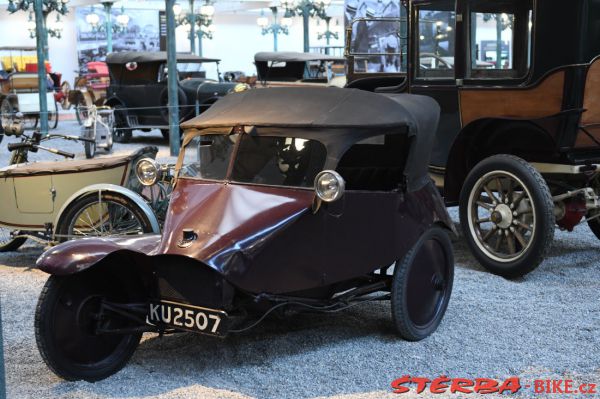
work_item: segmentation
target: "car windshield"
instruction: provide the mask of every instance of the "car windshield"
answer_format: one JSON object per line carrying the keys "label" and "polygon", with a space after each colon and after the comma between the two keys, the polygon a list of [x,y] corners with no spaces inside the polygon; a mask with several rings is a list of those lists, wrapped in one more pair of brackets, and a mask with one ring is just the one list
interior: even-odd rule
{"label": "car windshield", "polygon": [[[184,149],[183,167],[181,171],[181,177],[215,180],[228,180],[240,183],[282,186],[305,187],[313,187],[314,178],[323,168],[326,157],[326,150],[323,144],[317,141],[291,137],[283,137],[261,136],[232,134],[233,135],[206,135],[195,137]],[[237,149],[235,159],[231,162],[237,140],[241,140]]]}
{"label": "car windshield", "polygon": [[177,70],[180,72],[199,72],[204,70],[203,65],[202,63],[184,62],[178,62],[177,65]]}

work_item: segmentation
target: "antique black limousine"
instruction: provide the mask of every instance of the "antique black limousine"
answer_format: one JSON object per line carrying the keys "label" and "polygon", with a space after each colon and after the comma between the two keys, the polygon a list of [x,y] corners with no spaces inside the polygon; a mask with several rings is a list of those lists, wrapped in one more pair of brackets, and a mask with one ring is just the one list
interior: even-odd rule
{"label": "antique black limousine", "polygon": [[[110,84],[107,90],[106,105],[115,108],[115,123],[114,140],[118,142],[127,142],[131,139],[133,130],[149,131],[153,129],[160,129],[164,137],[168,138],[168,123],[167,56],[166,52],[120,52],[107,55],[106,62],[109,68]],[[234,82],[222,82],[218,73],[218,59],[205,58],[188,54],[177,54],[177,61],[179,116],[181,121],[188,120],[207,109],[220,98],[242,86]],[[211,79],[206,76],[206,64],[215,64],[217,76]]]}
{"label": "antique black limousine", "polygon": [[532,271],[542,262],[552,243],[555,227],[570,231],[585,221],[596,236],[600,238],[600,29],[600,0],[577,0],[566,2],[546,0],[413,0],[404,2],[402,19],[379,19],[378,25],[394,26],[399,33],[396,56],[405,70],[398,74],[369,73],[369,67],[380,57],[363,51],[353,34],[354,30],[368,26],[372,19],[357,19],[350,24],[347,33],[348,87],[379,92],[405,92],[430,96],[440,104],[442,111],[429,169],[448,205],[459,205],[462,229],[469,245],[478,260],[490,271],[506,277],[517,277]]}

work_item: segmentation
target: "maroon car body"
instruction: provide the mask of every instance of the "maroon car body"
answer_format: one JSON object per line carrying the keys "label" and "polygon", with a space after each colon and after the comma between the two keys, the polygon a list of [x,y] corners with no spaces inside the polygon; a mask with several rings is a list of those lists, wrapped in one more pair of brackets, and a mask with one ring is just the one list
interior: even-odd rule
{"label": "maroon car body", "polygon": [[[82,323],[82,311],[64,307],[59,299],[40,297],[38,329],[38,342],[44,359],[55,372],[64,378],[93,380],[106,377],[124,365],[143,331],[167,332],[185,330],[220,336],[249,329],[271,312],[281,308],[327,312],[340,310],[355,302],[382,299],[392,299],[392,313],[400,334],[406,339],[421,340],[434,331],[443,317],[450,295],[453,276],[452,250],[446,231],[455,231],[440,196],[427,174],[427,163],[440,108],[428,97],[405,95],[387,95],[331,88],[276,88],[235,93],[221,100],[199,117],[184,124],[186,135],[176,169],[178,173],[162,235],[115,237],[72,241],[48,250],[38,261],[39,268],[53,275],[46,286],[75,303],[93,303],[94,322]],[[94,352],[85,362],[62,350],[47,350],[57,340],[53,320],[70,320],[74,325],[60,330],[69,334],[71,342],[84,341],[91,330],[99,340],[103,334],[121,337],[101,356]],[[91,372],[88,366],[104,360],[116,358],[110,371]],[[112,281],[110,289],[97,282],[103,280]],[[90,286],[91,293],[81,294],[82,286]],[[103,298],[96,303],[89,298]]]}

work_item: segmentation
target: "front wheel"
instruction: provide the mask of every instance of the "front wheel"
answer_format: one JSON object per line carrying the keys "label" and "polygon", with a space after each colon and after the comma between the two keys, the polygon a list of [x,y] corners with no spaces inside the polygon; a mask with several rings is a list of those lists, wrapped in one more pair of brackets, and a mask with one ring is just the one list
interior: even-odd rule
{"label": "front wheel", "polygon": [[410,341],[418,341],[427,337],[437,329],[443,318],[449,302],[452,290],[454,274],[454,261],[451,241],[446,231],[438,227],[434,227],[425,232],[402,260],[396,263],[393,278],[391,296],[391,304],[392,316],[396,329],[401,337]]}
{"label": "front wheel", "polygon": [[547,184],[539,172],[523,159],[510,155],[495,155],[484,160],[474,167],[468,176],[461,191],[460,202],[460,222],[467,242],[474,255],[481,264],[492,273],[508,278],[520,277],[532,271],[542,262],[550,247],[553,240],[555,224],[553,200]]}
{"label": "front wheel", "polygon": [[151,221],[141,208],[125,195],[118,193],[103,191],[99,193],[94,191],[77,198],[69,205],[60,221],[57,229],[59,241],[64,241],[68,239],[85,237],[122,235],[137,235],[153,232]]}
{"label": "front wheel", "polygon": [[127,303],[130,299],[125,290],[107,273],[102,274],[97,272],[86,271],[79,274],[64,276],[51,276],[45,284],[38,301],[35,314],[35,332],[38,349],[44,361],[55,374],[66,380],[84,380],[92,382],[106,378],[123,368],[136,349],[141,337],[141,333],[131,334],[102,334],[98,328],[116,329],[131,327],[131,322],[113,313],[101,312],[101,304],[105,301],[116,303]]}

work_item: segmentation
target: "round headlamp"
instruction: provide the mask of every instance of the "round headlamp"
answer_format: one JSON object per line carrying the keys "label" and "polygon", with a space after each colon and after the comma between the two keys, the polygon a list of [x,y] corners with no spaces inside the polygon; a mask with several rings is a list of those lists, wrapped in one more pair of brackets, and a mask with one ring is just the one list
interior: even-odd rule
{"label": "round headlamp", "polygon": [[318,198],[325,202],[333,202],[339,199],[343,196],[345,189],[345,181],[339,173],[331,170],[327,170],[319,173],[315,179],[315,191]]}
{"label": "round headlamp", "polygon": [[232,90],[232,92],[237,93],[249,90],[250,88],[250,86],[248,84],[244,83],[238,83]]}
{"label": "round headlamp", "polygon": [[154,160],[150,158],[144,158],[137,162],[135,169],[136,176],[142,185],[146,186],[150,186],[156,183],[159,173],[159,167],[158,163]]}

